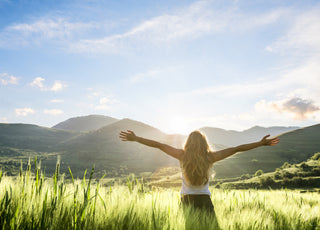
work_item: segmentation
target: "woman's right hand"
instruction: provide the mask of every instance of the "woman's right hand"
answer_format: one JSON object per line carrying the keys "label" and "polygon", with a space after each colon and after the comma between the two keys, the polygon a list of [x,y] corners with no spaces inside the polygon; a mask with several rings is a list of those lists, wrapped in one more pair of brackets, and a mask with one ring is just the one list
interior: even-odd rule
{"label": "woman's right hand", "polygon": [[120,132],[119,137],[122,141],[136,141],[137,139],[137,137],[133,131],[129,130],[126,131],[128,132],[122,131]]}

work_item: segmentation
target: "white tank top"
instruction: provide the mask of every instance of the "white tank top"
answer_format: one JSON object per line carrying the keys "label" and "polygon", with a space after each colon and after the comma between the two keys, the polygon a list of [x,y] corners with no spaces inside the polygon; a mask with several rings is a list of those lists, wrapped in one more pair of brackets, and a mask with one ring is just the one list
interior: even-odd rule
{"label": "white tank top", "polygon": [[194,186],[189,183],[188,182],[182,172],[182,186],[180,194],[183,195],[196,194],[207,195],[211,195],[210,191],[209,190],[209,180],[206,184],[199,186]]}

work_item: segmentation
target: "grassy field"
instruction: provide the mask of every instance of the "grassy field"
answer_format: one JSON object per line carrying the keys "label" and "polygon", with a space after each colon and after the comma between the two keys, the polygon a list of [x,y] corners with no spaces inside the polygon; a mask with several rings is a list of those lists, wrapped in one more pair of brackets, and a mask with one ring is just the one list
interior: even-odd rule
{"label": "grassy field", "polygon": [[[0,176],[0,225],[2,229],[216,229],[213,218],[202,213],[189,210],[183,212],[180,202],[180,197],[178,189],[165,189],[147,188],[136,180],[128,180],[126,186],[121,185],[106,187],[98,182],[88,179],[65,181],[63,177],[57,172],[52,179],[46,179],[39,174],[39,170],[35,169],[32,175],[30,169],[17,177]],[[273,191],[263,190],[226,190],[212,189],[212,198],[215,208],[217,220],[222,229],[320,229],[320,193],[302,193],[296,191],[277,190]]]}

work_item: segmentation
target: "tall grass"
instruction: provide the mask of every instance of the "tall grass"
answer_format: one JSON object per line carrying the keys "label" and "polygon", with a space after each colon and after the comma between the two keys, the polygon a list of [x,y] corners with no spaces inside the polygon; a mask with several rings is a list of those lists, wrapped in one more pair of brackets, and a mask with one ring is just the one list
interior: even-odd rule
{"label": "tall grass", "polygon": [[[185,229],[187,224],[187,229],[215,229],[214,218],[192,210],[183,211],[181,207],[179,191],[172,189],[147,191],[143,184],[132,178],[127,180],[127,186],[104,187],[98,180],[91,179],[95,168],[91,170],[89,180],[84,177],[82,180],[74,179],[70,168],[70,173],[72,178],[70,182],[66,182],[63,176],[59,174],[59,162],[56,168],[56,172],[51,179],[45,178],[39,169],[39,162],[35,161],[36,166],[32,172],[30,160],[26,172],[21,172],[17,178],[4,176],[0,171],[0,229]],[[267,191],[247,190],[243,191],[231,190],[214,190],[212,192],[212,198],[215,208],[217,219],[222,229],[320,229],[320,194],[281,190],[275,191]]]}

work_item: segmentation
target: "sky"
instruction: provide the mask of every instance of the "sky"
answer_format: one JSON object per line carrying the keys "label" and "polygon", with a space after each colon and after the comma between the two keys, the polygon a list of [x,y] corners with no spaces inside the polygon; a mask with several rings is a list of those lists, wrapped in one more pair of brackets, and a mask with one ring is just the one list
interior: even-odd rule
{"label": "sky", "polygon": [[36,0],[0,0],[0,123],[26,123],[49,127],[72,117],[98,114],[119,118],[129,118],[149,124],[165,132],[186,134],[191,131],[207,126],[233,130],[244,130],[256,125],[267,127],[272,126],[308,126],[320,123],[320,2],[309,0],[267,1],[223,0],[193,1],[171,0],[154,1],[120,0],[114,1],[84,0],[75,1],[63,0],[48,1]]}

